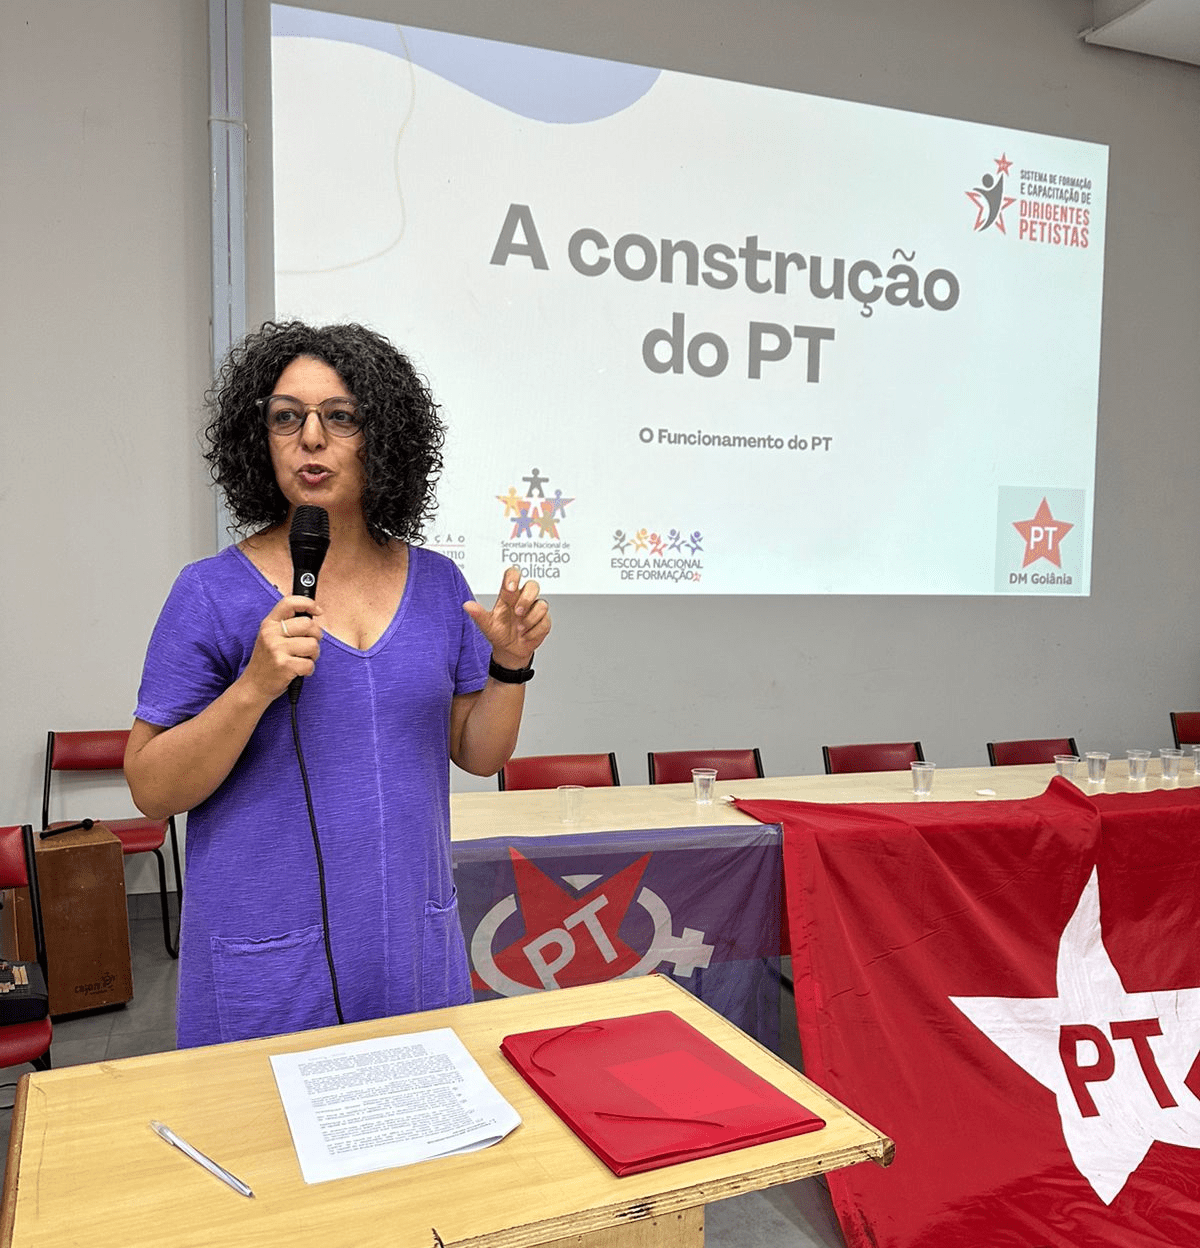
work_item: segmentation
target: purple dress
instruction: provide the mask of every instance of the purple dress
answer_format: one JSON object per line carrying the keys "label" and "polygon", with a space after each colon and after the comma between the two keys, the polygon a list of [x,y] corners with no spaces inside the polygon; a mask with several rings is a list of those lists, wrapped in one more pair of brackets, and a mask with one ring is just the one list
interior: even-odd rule
{"label": "purple dress", "polygon": [[[453,562],[424,548],[410,547],[407,583],[396,614],[379,641],[362,652],[326,634],[315,673],[306,680],[296,709],[324,862],[332,949],[344,1017],[349,1021],[437,1008],[470,1000],[470,982],[451,869],[449,831],[449,722],[452,697],[483,688],[491,648],[461,606],[472,594]],[[266,710],[232,772],[215,792],[188,814],[176,1039],[180,1048],[313,1028],[336,1023],[325,953],[315,852],[291,733],[289,699],[284,694]],[[149,646],[135,716],[151,724],[168,728],[196,715],[228,687],[248,663],[261,621],[281,596],[236,546],[182,570],[160,615]]]}

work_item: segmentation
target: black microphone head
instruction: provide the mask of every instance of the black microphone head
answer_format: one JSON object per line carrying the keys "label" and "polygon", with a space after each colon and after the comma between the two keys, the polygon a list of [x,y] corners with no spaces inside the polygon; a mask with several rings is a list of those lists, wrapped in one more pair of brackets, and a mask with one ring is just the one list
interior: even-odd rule
{"label": "black microphone head", "polygon": [[328,513],[323,507],[310,505],[296,507],[289,533],[289,546],[293,566],[298,576],[303,573],[311,576],[311,582],[292,592],[303,592],[311,596],[316,584],[316,579],[330,542]]}

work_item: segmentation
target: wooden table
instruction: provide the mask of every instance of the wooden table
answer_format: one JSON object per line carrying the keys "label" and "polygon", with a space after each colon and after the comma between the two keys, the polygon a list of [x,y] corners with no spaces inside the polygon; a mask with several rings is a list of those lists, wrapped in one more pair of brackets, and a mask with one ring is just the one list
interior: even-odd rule
{"label": "wooden table", "polygon": [[[649,976],[310,1032],[35,1073],[22,1079],[17,1092],[0,1215],[0,1245],[28,1248],[87,1242],[90,1248],[254,1248],[352,1245],[356,1248],[523,1248],[566,1240],[575,1248],[702,1248],[704,1204],[870,1159],[886,1166],[893,1156],[890,1140],[663,976]],[[819,1132],[618,1179],[552,1113],[502,1057],[498,1043],[511,1032],[670,1008],[732,1052],[738,1059],[822,1116],[828,1125]],[[480,1152],[309,1186],[302,1180],[268,1055],[445,1026],[453,1028],[524,1122],[506,1141]],[[158,1138],[147,1124],[158,1118],[253,1187],[254,1199],[241,1197]]]}
{"label": "wooden table", "polygon": [[[590,832],[705,826],[739,826],[756,822],[720,799],[731,795],[748,799],[776,799],[830,803],[861,802],[971,801],[977,802],[1026,798],[1040,795],[1056,772],[1054,765],[956,768],[937,769],[930,797],[914,799],[909,771],[787,777],[716,782],[717,801],[711,806],[696,806],[690,784],[623,786],[585,790],[581,823],[568,826],[561,824],[558,794],[554,789],[454,794],[451,798],[451,832],[453,841]],[[1125,759],[1109,760],[1106,784],[1102,788],[1086,783],[1086,765],[1081,761],[1076,782],[1084,793],[1131,791]],[[1158,757],[1149,760],[1149,775],[1141,791],[1163,788]],[[1191,787],[1198,782],[1186,757],[1177,787]]]}

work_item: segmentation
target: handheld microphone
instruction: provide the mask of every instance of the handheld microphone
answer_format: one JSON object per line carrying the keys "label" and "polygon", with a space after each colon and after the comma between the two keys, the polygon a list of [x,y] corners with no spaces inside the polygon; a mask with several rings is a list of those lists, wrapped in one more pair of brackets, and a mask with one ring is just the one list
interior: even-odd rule
{"label": "handheld microphone", "polygon": [[[289,533],[289,546],[293,567],[293,579],[292,594],[315,598],[318,575],[330,543],[328,512],[320,506],[305,505],[296,508]],[[297,675],[290,684],[288,692],[291,702],[295,704],[300,694],[303,678]]]}

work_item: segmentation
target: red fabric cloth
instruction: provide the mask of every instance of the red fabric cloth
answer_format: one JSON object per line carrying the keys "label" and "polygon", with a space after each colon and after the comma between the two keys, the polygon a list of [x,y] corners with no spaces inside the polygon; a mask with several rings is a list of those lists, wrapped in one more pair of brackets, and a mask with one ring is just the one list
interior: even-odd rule
{"label": "red fabric cloth", "polygon": [[[1200,990],[1200,790],[1090,797],[1057,778],[1041,797],[1018,802],[831,805],[740,800],[737,807],[761,821],[782,824],[798,1024],[807,1074],[896,1141],[895,1163],[886,1170],[866,1163],[829,1174],[830,1189],[849,1248],[1093,1248],[1163,1248],[1200,1243],[1200,1131],[1187,1135],[1193,1116],[1200,1120],[1197,1068],[1184,1079],[1177,1069],[1155,1093],[1151,1077],[1167,1070],[1163,1041],[1142,1019],[1150,998],[1136,998],[1117,1029],[1089,1048],[1087,1027],[1113,1028],[1110,1006],[1070,1011],[1034,1039],[1066,1093],[1038,1081],[963,1012],[981,1002],[1045,1013],[1063,999],[1056,975],[1069,924],[1086,931],[1084,898],[1098,896],[1100,941],[1091,942],[1089,958],[1109,958],[1125,993],[1149,993]],[[1082,1132],[1084,1156],[1099,1129],[1113,1129],[1124,1144],[1140,1127],[1113,1121],[1109,1095],[1127,1087],[1160,1135],[1106,1202],[1077,1163],[1065,1133]],[[1200,1049],[1200,1026],[1173,1021],[1163,1007],[1163,1027]],[[1071,1094],[1075,1088],[1096,1098],[1096,1113],[1086,1118]],[[1098,976],[1093,962],[1076,983],[1085,998]],[[1101,1046],[1114,1061],[1116,1074],[1107,1076]],[[1189,1143],[1163,1143],[1173,1130]]]}

